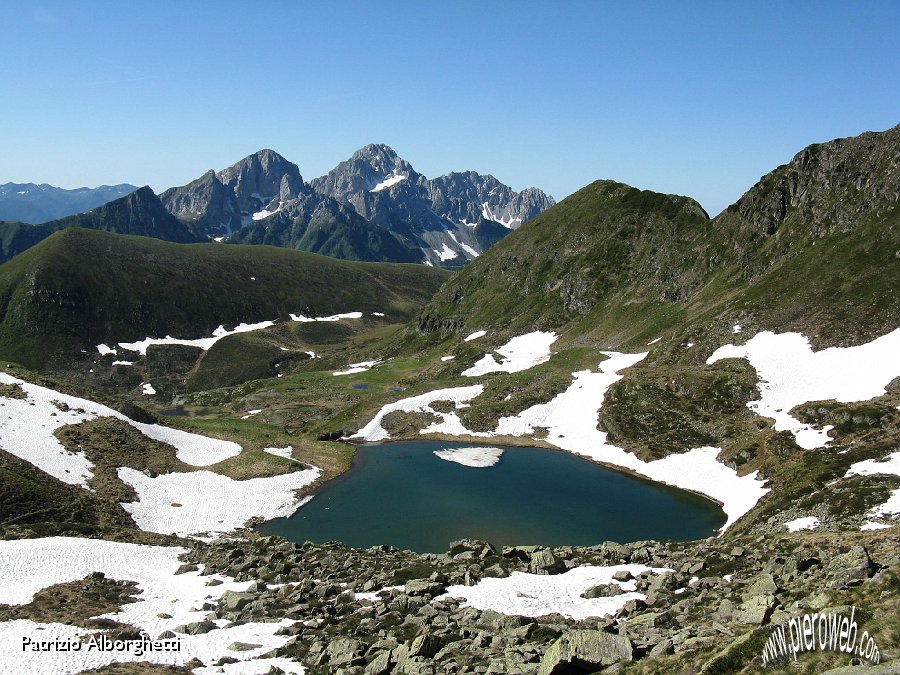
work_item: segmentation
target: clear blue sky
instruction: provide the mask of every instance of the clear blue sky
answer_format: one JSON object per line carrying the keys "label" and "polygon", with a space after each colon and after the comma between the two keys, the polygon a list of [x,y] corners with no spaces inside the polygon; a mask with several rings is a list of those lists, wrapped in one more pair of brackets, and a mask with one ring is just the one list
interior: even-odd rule
{"label": "clear blue sky", "polygon": [[641,188],[694,196],[713,215],[735,200],[761,176],[810,143],[890,127],[900,122],[900,2],[442,2],[7,2],[0,3],[0,182],[46,182],[64,187],[128,182],[160,189],[190,181],[210,168],[221,169],[260,148],[270,147],[298,164],[306,179],[323,174],[366,142],[386,142],[426,177],[466,168],[490,174],[517,189],[536,184],[560,199],[598,178],[613,178]]}

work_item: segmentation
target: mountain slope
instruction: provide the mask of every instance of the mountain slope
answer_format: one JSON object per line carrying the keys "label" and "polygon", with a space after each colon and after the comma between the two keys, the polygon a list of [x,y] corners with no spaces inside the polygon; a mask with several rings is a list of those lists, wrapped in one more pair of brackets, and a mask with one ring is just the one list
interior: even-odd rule
{"label": "mountain slope", "polygon": [[227,246],[216,244],[180,245],[147,238],[122,236],[74,228],[57,233],[0,267],[0,355],[36,368],[61,355],[67,358],[99,343],[140,339],[150,336],[203,337],[219,326],[284,318],[291,312],[313,316],[352,311],[389,312],[402,318],[412,316],[448,275],[425,267],[351,262],[302,252],[258,246]]}
{"label": "mountain slope", "polygon": [[759,327],[804,329],[835,345],[854,332],[861,336],[883,332],[896,320],[897,306],[890,296],[900,284],[900,269],[893,254],[900,248],[899,221],[900,130],[896,129],[812,146],[763,178],[735,204],[711,221],[694,200],[641,191],[608,181],[595,182],[529,222],[449,281],[419,317],[419,330],[475,329],[483,323],[502,329],[571,327],[575,331],[586,330],[613,346],[638,337],[654,312],[679,321],[741,315]]}
{"label": "mountain slope", "polygon": [[552,205],[553,199],[533,187],[518,194],[491,176],[481,176],[473,172],[454,174],[431,180],[418,173],[390,147],[383,144],[371,144],[360,149],[326,175],[313,180],[310,184],[317,191],[350,206],[367,220],[397,233],[416,244],[429,264],[457,267],[474,258],[500,238],[497,230],[491,236],[478,236],[474,230],[481,223],[499,222],[508,230]]}
{"label": "mountain slope", "polygon": [[180,243],[196,242],[200,240],[193,230],[171,215],[164,207],[159,199],[149,187],[145,186],[124,197],[87,212],[50,222],[45,225],[52,230],[59,230],[71,227],[78,227],[115,233],[149,237]]}
{"label": "mountain slope", "polygon": [[138,187],[128,184],[123,184],[111,186],[103,185],[96,188],[81,188],[68,190],[45,184],[24,183],[26,184],[8,183],[0,185],[0,220],[13,220],[33,224],[39,224],[86,211],[133,192]]}
{"label": "mountain slope", "polygon": [[226,239],[227,243],[264,244],[312,252],[348,260],[404,262],[419,262],[423,259],[420,253],[395,233],[368,222],[349,207],[316,192],[304,185],[296,197],[280,204],[275,212],[264,218],[255,219]]}
{"label": "mountain slope", "polygon": [[125,196],[86,212],[37,225],[18,222],[0,222],[0,262],[5,262],[59,230],[74,227],[156,238],[181,243],[196,242],[200,240],[191,227],[187,226],[167,212],[151,189],[145,186],[136,190]]}

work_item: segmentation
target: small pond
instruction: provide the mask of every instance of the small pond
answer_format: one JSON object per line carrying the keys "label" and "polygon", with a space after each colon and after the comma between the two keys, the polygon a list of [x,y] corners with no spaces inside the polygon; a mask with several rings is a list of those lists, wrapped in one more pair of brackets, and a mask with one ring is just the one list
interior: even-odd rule
{"label": "small pond", "polygon": [[719,505],[697,495],[610,470],[569,453],[539,448],[489,446],[503,451],[498,462],[490,467],[472,467],[439,458],[434,451],[477,446],[449,442],[411,441],[359,446],[352,470],[322,487],[313,499],[290,517],[267,522],[258,527],[262,533],[280,535],[297,542],[338,540],[356,548],[387,544],[419,552],[444,552],[450,541],[467,537],[485,539],[497,546],[539,544],[551,546],[592,545],[607,540],[623,542],[645,539],[691,540],[712,536],[727,520]]}

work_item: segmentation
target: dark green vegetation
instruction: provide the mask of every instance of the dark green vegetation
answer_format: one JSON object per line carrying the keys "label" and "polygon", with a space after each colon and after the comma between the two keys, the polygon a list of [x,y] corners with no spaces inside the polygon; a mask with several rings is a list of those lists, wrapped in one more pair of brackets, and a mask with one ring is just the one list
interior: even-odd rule
{"label": "dark green vegetation", "polygon": [[94,350],[95,345],[157,336],[196,337],[209,336],[217,326],[288,318],[289,312],[318,316],[350,311],[383,312],[397,320],[412,316],[447,277],[447,272],[423,267],[340,261],[307,253],[264,247],[226,246],[212,244],[178,245],[153,239],[113,235],[71,227],[51,237],[0,268],[0,356],[33,367],[43,367],[57,358],[76,359],[80,349]]}

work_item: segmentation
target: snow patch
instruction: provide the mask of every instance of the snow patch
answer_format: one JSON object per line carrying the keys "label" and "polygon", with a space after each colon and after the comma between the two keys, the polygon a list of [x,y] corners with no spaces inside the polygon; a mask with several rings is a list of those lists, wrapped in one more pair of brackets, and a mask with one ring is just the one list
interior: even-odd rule
{"label": "snow patch", "polygon": [[744,345],[726,345],[719,348],[706,360],[707,365],[728,358],[745,358],[754,366],[760,378],[759,387],[762,395],[760,400],[748,402],[748,407],[759,415],[773,418],[775,430],[792,432],[798,444],[807,450],[828,445],[830,425],[821,429],[802,423],[790,415],[791,408],[807,402],[833,399],[845,403],[867,400],[884,394],[888,383],[900,374],[900,327],[892,332],[863,345],[845,348],[835,347],[813,352],[806,337],[798,333],[777,334],[767,331],[759,333]]}
{"label": "snow patch", "polygon": [[460,464],[464,466],[476,468],[487,468],[493,466],[498,463],[503,453],[503,449],[491,447],[464,447],[460,448],[451,448],[434,451],[434,454],[441,459]]}
{"label": "snow patch", "polygon": [[441,261],[445,261],[453,259],[457,257],[458,253],[454,251],[444,242],[441,251],[433,250],[433,251],[438,257]]}
{"label": "snow patch", "polygon": [[128,366],[134,365],[134,362],[122,360],[116,360],[112,362],[113,366],[117,365],[121,365]]}
{"label": "snow patch", "polygon": [[394,171],[370,189],[370,192],[378,192],[401,182],[407,180],[407,176]]}
{"label": "snow patch", "polygon": [[504,345],[496,349],[496,353],[504,357],[499,363],[492,354],[487,354],[472,367],[462,372],[463,376],[469,377],[478,376],[493,372],[505,372],[512,373],[526,370],[549,360],[551,355],[550,346],[559,338],[555,332],[534,331],[534,332],[513,338]]}
{"label": "snow patch", "polygon": [[97,350],[102,357],[109,354],[117,355],[116,349],[112,348],[105,344],[97,344]]}
{"label": "snow patch", "polygon": [[487,334],[485,330],[480,330],[472,333],[464,338],[464,342],[472,341],[482,337]]}
{"label": "snow patch", "polygon": [[142,391],[142,395],[155,395],[156,391],[151,383],[142,383],[141,386]]}
{"label": "snow patch", "polygon": [[443,356],[439,359],[443,362],[446,362],[454,359],[457,357],[454,355],[445,355],[447,356]]}
{"label": "snow patch", "polygon": [[[617,565],[613,566],[580,566],[558,575],[537,575],[514,571],[508,578],[485,578],[473,586],[456,585],[448,587],[446,594],[434,599],[438,601],[451,597],[464,599],[464,606],[471,606],[483,611],[491,610],[510,615],[534,617],[555,613],[577,620],[612,615],[630,600],[645,599],[646,595],[636,592],[636,581],[618,582],[613,577],[617,572],[626,571],[636,575],[649,571],[657,574],[672,571],[665,568],[651,568],[640,565]],[[581,597],[588,588],[601,584],[616,584],[626,592],[612,597],[588,599]]]}
{"label": "snow patch", "polygon": [[269,447],[263,448],[263,451],[269,454],[280,457],[288,459],[296,462],[292,455],[293,446],[288,446],[284,448]]}
{"label": "snow patch", "polygon": [[349,374],[353,374],[366,371],[383,362],[379,359],[371,361],[366,361],[357,363],[349,364],[347,370],[341,371],[336,371],[331,374],[334,376],[340,376]]}
{"label": "snow patch", "polygon": [[818,518],[814,516],[809,516],[805,517],[801,517],[784,523],[789,532],[795,532],[803,530],[813,530],[819,527],[820,522]]}
{"label": "snow patch", "polygon": [[647,346],[650,346],[657,343],[658,342],[663,339],[663,335],[659,337],[654,339],[647,343]]}

